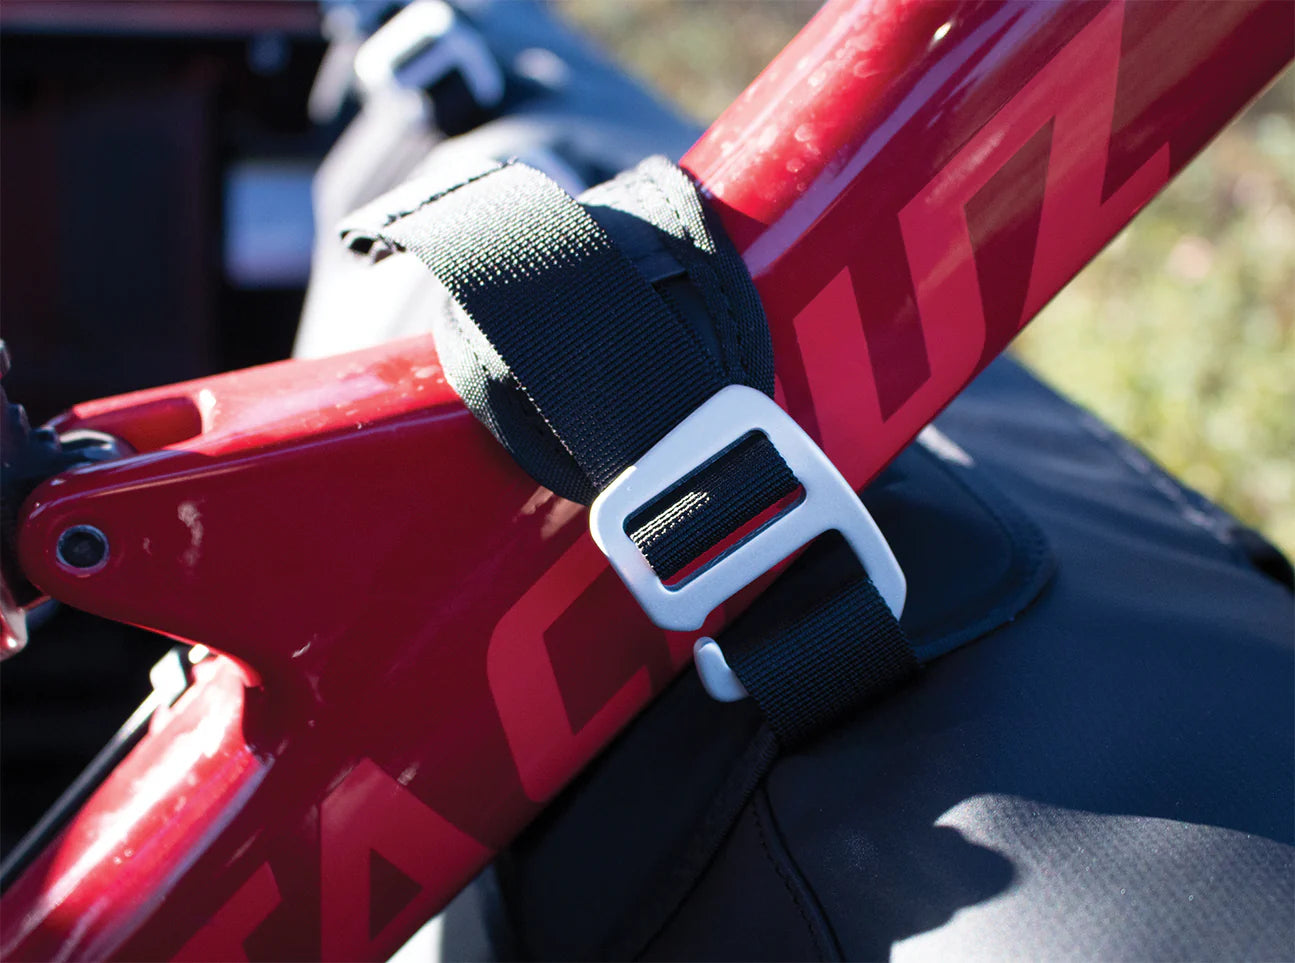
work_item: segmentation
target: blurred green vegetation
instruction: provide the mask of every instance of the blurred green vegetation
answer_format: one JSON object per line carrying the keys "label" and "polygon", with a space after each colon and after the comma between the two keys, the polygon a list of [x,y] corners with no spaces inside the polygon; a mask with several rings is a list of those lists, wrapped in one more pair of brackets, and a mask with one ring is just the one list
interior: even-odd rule
{"label": "blurred green vegetation", "polygon": [[[1017,342],[1014,350],[1049,381],[1139,443],[1168,469],[1273,539],[1289,557],[1295,557],[1295,72],[1289,71],[1192,163],[1035,320]],[[715,117],[818,9],[813,0],[569,0],[560,8],[632,70],[703,123]]]}

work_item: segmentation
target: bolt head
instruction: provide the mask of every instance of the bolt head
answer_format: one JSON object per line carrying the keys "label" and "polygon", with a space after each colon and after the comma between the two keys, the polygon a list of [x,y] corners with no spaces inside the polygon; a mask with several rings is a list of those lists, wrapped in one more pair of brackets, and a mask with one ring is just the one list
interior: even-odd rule
{"label": "bolt head", "polygon": [[59,536],[56,548],[56,553],[59,563],[66,568],[78,574],[88,574],[100,570],[107,562],[109,555],[109,544],[105,535],[97,528],[87,525],[76,525],[64,530]]}

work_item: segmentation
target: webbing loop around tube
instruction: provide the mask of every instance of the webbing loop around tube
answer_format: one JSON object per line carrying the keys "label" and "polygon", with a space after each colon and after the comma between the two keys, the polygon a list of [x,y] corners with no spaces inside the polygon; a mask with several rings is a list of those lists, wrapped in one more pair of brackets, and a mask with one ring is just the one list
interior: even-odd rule
{"label": "webbing loop around tube", "polygon": [[[725,238],[711,230],[691,182],[669,162],[654,159],[576,202],[543,174],[517,163],[497,167],[428,194],[424,202],[400,204],[400,210],[345,234],[355,248],[379,244],[419,256],[452,297],[457,310],[435,333],[447,376],[467,405],[536,479],[563,496],[588,502],[651,451],[673,429],[730,383],[748,383],[772,395],[770,338],[749,278]],[[623,520],[626,531],[660,580],[669,577],[798,487],[799,481],[767,436],[756,433],[741,438]],[[798,741],[857,701],[845,685],[814,692],[820,681],[800,685],[794,650],[814,631],[815,680],[831,671],[832,652],[853,652],[846,661],[892,666],[916,664],[885,601],[861,587],[839,602],[823,602],[833,613],[789,626],[786,634],[767,640],[769,657],[736,661],[739,676],[786,742]],[[746,306],[746,329],[732,315],[733,305]],[[891,678],[892,668],[862,675]],[[775,660],[785,672],[767,671]]]}

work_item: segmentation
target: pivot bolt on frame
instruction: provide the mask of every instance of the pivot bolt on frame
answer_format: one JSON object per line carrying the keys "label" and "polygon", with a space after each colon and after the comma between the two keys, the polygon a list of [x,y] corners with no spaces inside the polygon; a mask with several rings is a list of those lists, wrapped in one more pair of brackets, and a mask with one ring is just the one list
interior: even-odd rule
{"label": "pivot bolt on frame", "polygon": [[56,548],[57,559],[61,565],[80,574],[90,574],[103,568],[109,557],[110,550],[107,538],[99,529],[89,525],[76,525],[64,530],[59,536]]}

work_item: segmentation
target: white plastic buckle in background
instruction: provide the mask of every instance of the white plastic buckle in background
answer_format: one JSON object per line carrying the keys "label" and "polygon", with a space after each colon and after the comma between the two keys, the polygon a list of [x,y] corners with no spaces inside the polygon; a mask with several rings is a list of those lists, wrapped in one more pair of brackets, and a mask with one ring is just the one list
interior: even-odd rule
{"label": "white plastic buckle in background", "polygon": [[505,82],[502,70],[481,35],[459,17],[451,6],[441,0],[414,0],[364,42],[355,55],[354,71],[361,87],[367,94],[390,85],[425,90],[455,70],[460,72],[475,102],[484,109],[498,106],[504,95]]}
{"label": "white plastic buckle in background", "polygon": [[[594,540],[649,617],[661,628],[677,631],[698,630],[712,610],[801,547],[827,531],[837,530],[854,552],[892,613],[898,618],[905,602],[906,581],[889,545],[853,489],[813,440],[773,401],[756,389],[734,384],[719,391],[687,417],[597,497],[590,511],[590,526]],[[805,496],[676,586],[666,587],[624,529],[630,515],[678,483],[681,479],[751,432],[763,433],[775,447],[804,489]],[[723,702],[747,696],[714,640],[700,638],[694,649],[699,674],[709,694]]]}

